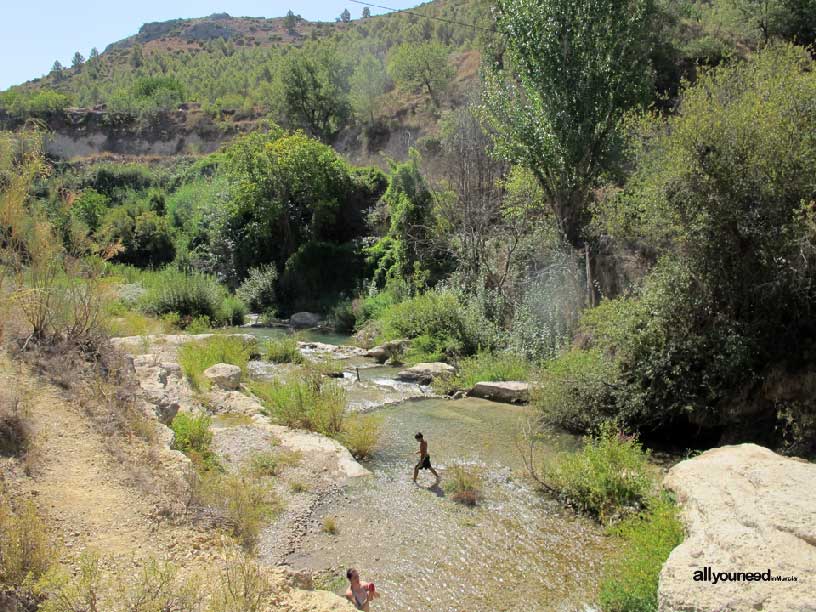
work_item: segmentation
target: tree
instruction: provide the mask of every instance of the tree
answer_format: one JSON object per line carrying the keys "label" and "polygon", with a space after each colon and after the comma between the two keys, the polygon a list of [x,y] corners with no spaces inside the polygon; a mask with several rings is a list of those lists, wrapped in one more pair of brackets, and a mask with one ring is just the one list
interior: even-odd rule
{"label": "tree", "polygon": [[76,51],[72,59],[72,66],[73,68],[77,68],[82,65],[85,61],[85,59],[79,51]]}
{"label": "tree", "polygon": [[443,45],[434,42],[416,44],[406,43],[392,49],[388,57],[388,73],[399,86],[408,89],[424,88],[434,103],[438,107],[440,93],[446,88],[453,76],[453,69],[448,64],[448,51]]}
{"label": "tree", "polygon": [[346,58],[337,52],[337,48],[326,44],[320,45],[311,44],[302,48],[290,51],[284,64],[281,75],[284,103],[289,120],[295,125],[305,128],[308,133],[326,141],[330,140],[343,126],[348,118],[349,108],[347,95],[349,78],[351,67]]}
{"label": "tree", "polygon": [[130,63],[132,67],[138,69],[143,65],[144,61],[144,57],[143,53],[142,46],[138,44],[135,44],[131,51],[130,58]]}
{"label": "tree", "polygon": [[370,11],[369,7],[365,6],[362,10],[362,19],[366,19],[370,17]]}
{"label": "tree", "polygon": [[293,11],[289,10],[284,20],[285,26],[289,34],[294,34],[296,30],[296,26],[299,20],[298,16],[293,13]]}
{"label": "tree", "polygon": [[351,19],[351,15],[348,9],[344,9],[340,16],[340,21],[344,23],[348,23]]}
{"label": "tree", "polygon": [[487,120],[495,131],[498,150],[508,161],[529,168],[539,180],[563,233],[571,244],[577,247],[582,243],[581,231],[592,192],[603,172],[613,167],[617,129],[625,112],[646,102],[651,94],[653,77],[650,64],[651,26],[654,8],[651,0],[500,0],[498,26],[507,41],[506,67],[489,70],[483,106]]}
{"label": "tree", "polygon": [[53,75],[54,80],[58,82],[64,78],[64,66],[59,61],[55,61],[51,69],[51,75]]}
{"label": "tree", "polygon": [[96,47],[93,47],[90,51],[89,57],[89,61],[94,61],[98,59],[99,55],[99,53]]}
{"label": "tree", "polygon": [[349,81],[350,88],[349,99],[354,113],[358,120],[373,124],[375,111],[379,108],[379,99],[385,91],[387,83],[387,76],[382,62],[372,54],[366,54],[358,63]]}

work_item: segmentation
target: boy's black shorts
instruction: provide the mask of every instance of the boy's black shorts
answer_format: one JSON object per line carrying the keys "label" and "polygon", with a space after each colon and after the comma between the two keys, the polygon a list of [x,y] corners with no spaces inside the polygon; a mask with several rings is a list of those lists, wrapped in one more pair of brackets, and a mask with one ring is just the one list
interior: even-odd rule
{"label": "boy's black shorts", "polygon": [[418,465],[419,469],[425,470],[429,470],[432,466],[431,467],[430,455],[426,455],[424,459],[419,462]]}

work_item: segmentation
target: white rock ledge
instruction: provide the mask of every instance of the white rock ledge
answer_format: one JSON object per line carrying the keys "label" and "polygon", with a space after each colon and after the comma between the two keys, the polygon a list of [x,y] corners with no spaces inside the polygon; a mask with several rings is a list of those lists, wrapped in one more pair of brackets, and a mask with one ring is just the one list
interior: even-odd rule
{"label": "white rock ledge", "polygon": [[[687,539],[674,549],[662,569],[659,582],[659,612],[731,612],[754,611],[779,612],[816,612],[816,465],[779,455],[752,443],[713,449],[678,464],[670,470],[664,481],[666,487],[675,492],[687,533]],[[712,572],[766,572],[769,568],[773,576],[797,576],[797,581],[694,581],[694,573],[709,566]]]}

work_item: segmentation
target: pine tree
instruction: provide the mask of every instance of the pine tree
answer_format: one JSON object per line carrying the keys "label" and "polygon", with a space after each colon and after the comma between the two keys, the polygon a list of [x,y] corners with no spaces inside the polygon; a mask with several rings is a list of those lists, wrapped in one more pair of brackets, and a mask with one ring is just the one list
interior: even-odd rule
{"label": "pine tree", "polygon": [[370,10],[367,6],[362,9],[362,18],[365,19],[370,17]]}
{"label": "pine tree", "polygon": [[73,68],[77,68],[82,65],[85,61],[85,59],[79,51],[76,51],[72,59],[72,66]]}
{"label": "pine tree", "polygon": [[351,18],[351,17],[350,13],[348,9],[344,9],[340,16],[340,20],[344,23],[346,23],[350,22]]}

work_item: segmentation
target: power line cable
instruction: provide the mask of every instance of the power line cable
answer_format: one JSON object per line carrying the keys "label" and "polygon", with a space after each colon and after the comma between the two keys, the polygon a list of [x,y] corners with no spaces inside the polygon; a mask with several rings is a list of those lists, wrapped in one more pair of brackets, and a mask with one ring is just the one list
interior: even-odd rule
{"label": "power line cable", "polygon": [[472,28],[478,30],[494,34],[498,32],[493,29],[489,29],[474,25],[447,19],[440,17],[423,14],[409,10],[397,9],[385,6],[367,3],[360,0],[349,0],[350,2],[374,8],[378,8],[394,12],[409,14],[423,18],[430,19],[454,25]]}

